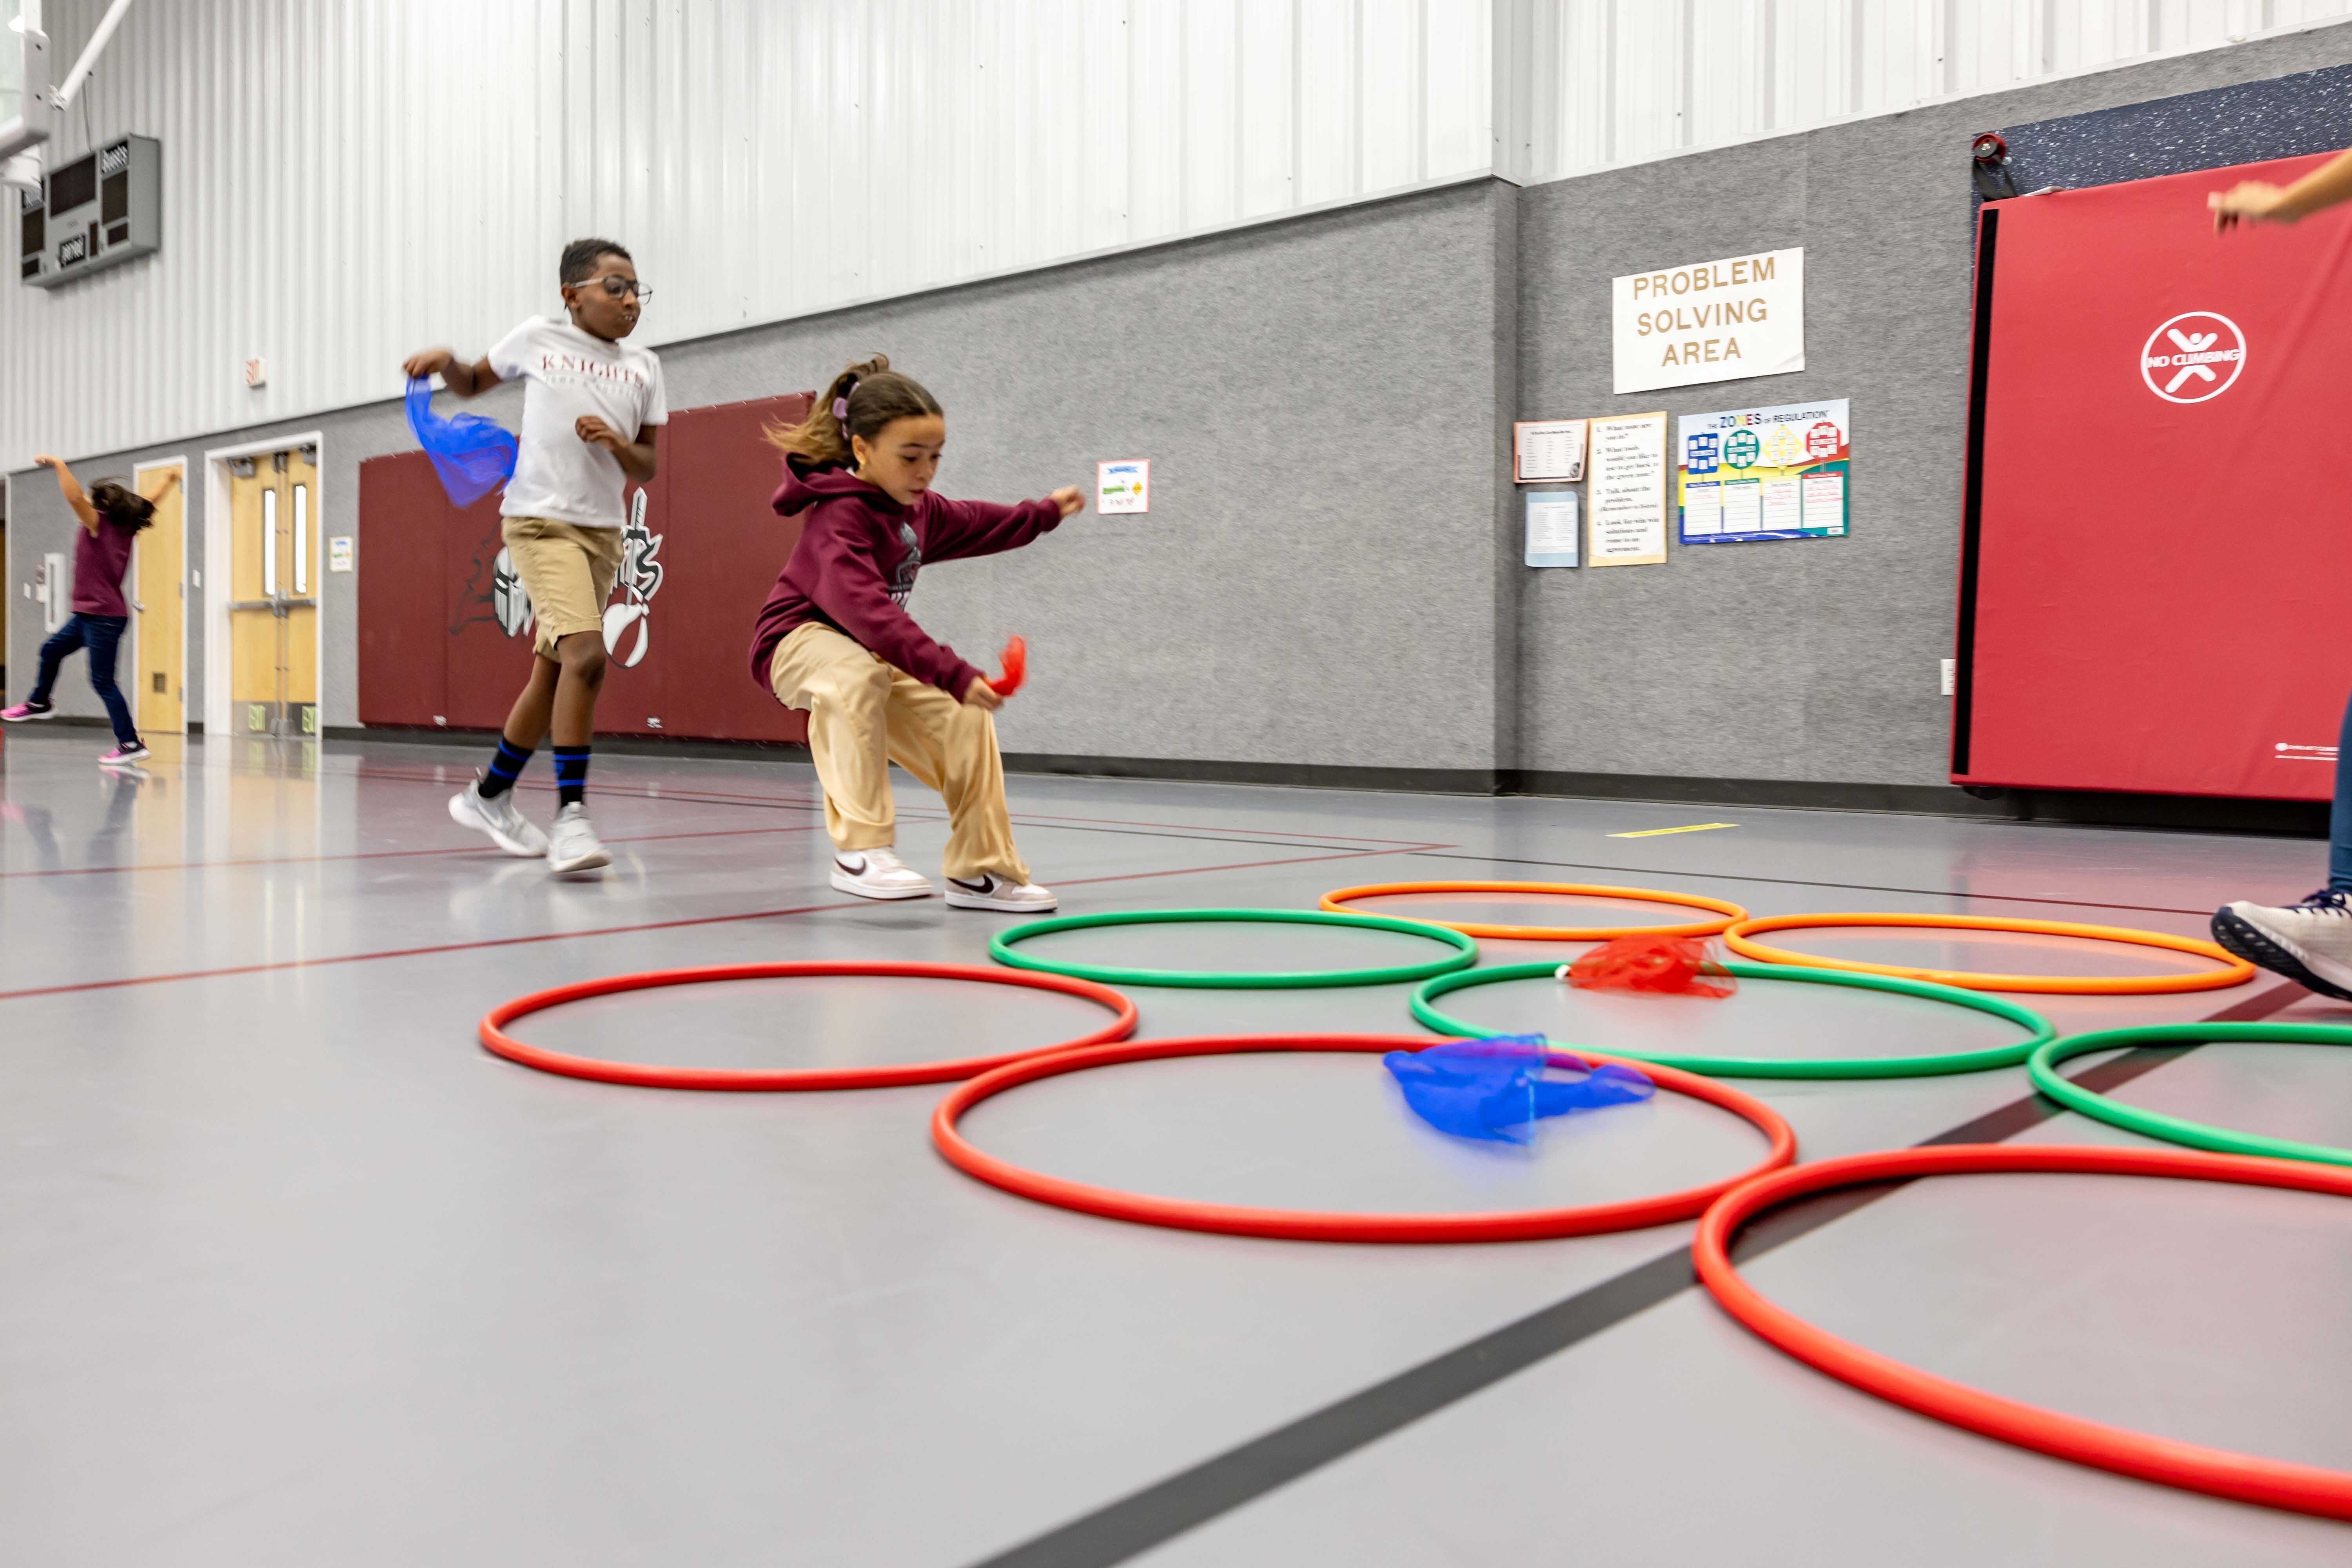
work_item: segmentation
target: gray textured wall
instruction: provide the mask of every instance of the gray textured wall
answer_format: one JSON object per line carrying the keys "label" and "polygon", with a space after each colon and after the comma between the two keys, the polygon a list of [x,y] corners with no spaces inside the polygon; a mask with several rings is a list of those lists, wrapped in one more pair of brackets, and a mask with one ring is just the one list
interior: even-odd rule
{"label": "gray textured wall", "polygon": [[[1530,188],[1521,199],[1521,418],[1570,417],[1662,409],[1676,415],[1834,397],[1851,398],[1854,444],[1851,537],[1671,550],[1664,566],[1519,572],[1520,767],[1537,772],[1946,785],[1949,701],[1938,695],[1938,661],[1952,653],[1966,395],[1972,245],[1968,142],[1983,130],[2352,61],[2352,27],[2336,26]],[[1807,249],[1807,370],[1801,374],[1617,396],[1611,392],[1610,288],[1615,275],[1797,245]]]}
{"label": "gray textured wall", "polygon": [[[664,349],[673,406],[735,401],[819,385],[845,361],[879,348],[938,393],[950,414],[945,493],[1012,500],[1092,479],[1098,458],[1150,458],[1154,509],[1147,518],[1080,518],[1022,553],[926,570],[913,606],[927,626],[986,664],[1009,631],[1031,640],[1033,683],[1003,721],[1006,749],[1026,752],[1486,771],[1499,764],[1509,635],[1496,624],[1512,345],[1509,274],[1515,191],[1486,181]],[[395,403],[76,462],[85,477],[128,470],[133,461],[314,428],[323,434],[322,525],[329,533],[354,529],[357,462],[412,446]],[[328,576],[324,722],[356,722],[352,576]],[[12,593],[43,549],[69,548],[70,520],[45,474],[16,476],[21,521],[11,532]],[[12,616],[9,665],[28,681],[39,625]],[[76,671],[60,683],[65,712],[100,711]],[[478,407],[513,424],[512,393],[503,388]],[[690,519],[669,527],[670,552],[694,548]],[[205,519],[192,511],[190,552],[200,563]],[[748,679],[733,661],[710,679]]]}
{"label": "gray textured wall", "polygon": [[[1079,519],[1024,552],[927,570],[914,608],[932,630],[985,662],[1008,631],[1031,638],[1034,683],[1003,721],[1008,751],[1072,756],[1439,771],[1465,782],[1496,771],[1942,785],[1948,711],[1936,681],[1952,638],[1971,247],[1966,142],[1974,132],[2352,61],[2352,26],[2330,28],[1518,191],[1486,181],[666,348],[675,406],[747,399],[817,385],[845,360],[881,348],[938,392],[950,413],[947,493],[1008,500],[1090,479],[1098,458],[1150,458],[1156,508],[1147,519]],[[1856,420],[1852,537],[1681,551],[1661,567],[1533,572],[1518,565],[1519,509],[1507,470],[1510,420],[1664,409],[1675,414],[1844,396]],[[1609,282],[1617,273],[1799,244],[1808,249],[1808,372],[1619,399],[1610,393]],[[77,462],[87,476],[283,432],[323,431],[325,528],[353,529],[358,461],[410,445],[396,403]],[[27,685],[39,628],[20,595],[39,551],[68,546],[69,522],[45,475],[16,476],[9,568],[11,687]],[[355,723],[352,577],[328,576],[324,720]],[[60,686],[68,712],[99,713],[77,673]],[[691,520],[677,520],[668,550],[693,549]],[[501,390],[485,410],[513,423],[513,392]],[[201,560],[202,506],[191,512],[191,552]]]}

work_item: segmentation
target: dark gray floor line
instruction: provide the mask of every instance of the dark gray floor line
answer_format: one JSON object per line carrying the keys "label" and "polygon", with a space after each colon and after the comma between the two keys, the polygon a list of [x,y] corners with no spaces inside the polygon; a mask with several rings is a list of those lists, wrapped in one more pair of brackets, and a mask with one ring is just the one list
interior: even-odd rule
{"label": "dark gray floor line", "polygon": [[2103,902],[2063,898],[1998,894],[1948,889],[1927,889],[1822,881],[1757,875],[1589,864],[1477,855],[1449,850],[1413,851],[1418,858],[1468,860],[1490,864],[1522,865],[1644,876],[1689,877],[1725,881],[1739,881],[1951,898],[2147,913],[2164,913],[2199,917],[2210,915],[2213,910]]}
{"label": "dark gray floor line", "polygon": [[[1108,1568],[1147,1552],[1679,1295],[1697,1283],[1687,1245],[1681,1247],[980,1563],[972,1568]],[[1908,1182],[1892,1182],[1841,1190],[1773,1213],[1744,1230],[1734,1249],[1742,1261],[1762,1255],[1874,1203]],[[1920,1142],[1919,1147],[2004,1141],[2065,1112],[2057,1103],[2032,1093]],[[2105,1093],[2199,1047],[2191,1044],[2131,1048],[2090,1067],[2070,1079]],[[2203,1020],[2211,1023],[2255,1021],[2277,1013],[2308,994],[2289,983],[2273,985]]]}

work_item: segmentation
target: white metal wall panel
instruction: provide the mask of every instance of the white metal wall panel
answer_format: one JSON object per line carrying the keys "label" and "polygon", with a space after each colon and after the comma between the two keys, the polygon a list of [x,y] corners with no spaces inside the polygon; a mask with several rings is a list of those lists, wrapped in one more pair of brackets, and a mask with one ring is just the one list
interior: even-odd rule
{"label": "white metal wall panel", "polygon": [[[601,232],[631,245],[657,295],[645,329],[653,344],[1483,171],[1548,179],[2352,15],[2352,0],[139,0],[55,151],[64,158],[131,130],[165,144],[163,254],[48,294],[0,279],[0,465],[187,437],[391,395],[402,354],[439,341],[477,351],[527,311],[553,308],[552,259],[565,238]],[[69,62],[103,9],[103,0],[47,0],[55,58]],[[257,354],[269,362],[269,385],[247,391],[238,366]],[[1499,78],[1516,120],[1497,135],[1491,109]]]}
{"label": "white metal wall panel", "polygon": [[[126,131],[160,137],[166,168],[163,254],[47,294],[0,279],[0,466],[179,438],[395,395],[402,355],[437,342],[478,352],[525,313],[554,308],[554,257],[567,237],[603,233],[631,246],[656,296],[643,330],[652,344],[1485,170],[1491,163],[1488,0],[138,0],[53,154],[65,160]],[[105,0],[47,0],[44,21],[60,60],[76,57]],[[238,374],[249,355],[268,361],[268,385],[250,392]]]}
{"label": "white metal wall panel", "polygon": [[2273,31],[2352,17],[2352,0],[1496,0],[1523,8],[1532,42],[1525,163],[1506,172],[1537,180],[1566,177],[1614,164],[1765,136],[1852,116],[1890,112],[1928,101],[2004,89],[2158,54],[2211,47]]}

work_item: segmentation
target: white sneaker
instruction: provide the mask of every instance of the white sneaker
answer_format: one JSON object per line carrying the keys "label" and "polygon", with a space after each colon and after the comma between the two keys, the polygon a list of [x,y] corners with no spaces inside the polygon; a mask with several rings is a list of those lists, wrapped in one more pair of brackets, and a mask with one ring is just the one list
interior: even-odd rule
{"label": "white sneaker", "polygon": [[604,868],[610,864],[611,857],[594,833],[583,805],[576,803],[561,806],[547,843],[546,857],[551,873],[565,874]]}
{"label": "white sneaker", "polygon": [[2291,979],[2311,990],[2342,1000],[2352,1001],[2352,902],[2344,892],[2323,889],[2294,906],[2268,907],[2240,900],[2218,910],[2211,921],[2212,940],[2234,955]]}
{"label": "white sneaker", "polygon": [[484,798],[478,792],[483,774],[478,771],[467,787],[449,800],[449,812],[455,822],[487,834],[508,854],[534,858],[548,853],[548,835],[522,816],[510,790],[496,797]]}
{"label": "white sneaker", "polygon": [[1057,898],[1050,889],[1034,884],[1017,883],[991,872],[974,880],[948,878],[946,901],[950,907],[1015,913],[1049,913],[1059,908]]}
{"label": "white sneaker", "polygon": [[933,889],[926,879],[905,865],[890,847],[836,852],[830,885],[836,890],[875,900],[900,900],[929,897]]}

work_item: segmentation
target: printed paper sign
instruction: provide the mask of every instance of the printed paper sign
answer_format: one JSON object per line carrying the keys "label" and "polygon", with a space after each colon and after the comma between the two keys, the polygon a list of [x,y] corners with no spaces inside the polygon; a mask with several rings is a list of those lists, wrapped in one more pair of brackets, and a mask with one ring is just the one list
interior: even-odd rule
{"label": "printed paper sign", "polygon": [[1669,268],[1613,279],[1612,332],[1614,390],[1619,394],[1797,372],[1805,369],[1803,326],[1803,249],[1800,247]]}
{"label": "printed paper sign", "polygon": [[1591,464],[1589,560],[1593,567],[1663,563],[1665,559],[1667,494],[1666,475],[1666,415],[1661,412],[1617,418],[1595,418],[1591,423]]}
{"label": "printed paper sign", "polygon": [[1514,467],[1516,482],[1577,482],[1584,478],[1588,420],[1571,420],[1515,423]]}
{"label": "printed paper sign", "polygon": [[1579,494],[1575,490],[1527,492],[1525,499],[1525,563],[1530,567],[1577,567],[1580,563]]}
{"label": "printed paper sign", "polygon": [[1838,400],[1681,416],[1677,427],[1676,475],[1682,544],[1706,544],[1841,536],[1848,531],[1847,497],[1851,429],[1848,400]]}
{"label": "printed paper sign", "polygon": [[1138,514],[1149,512],[1150,464],[1148,460],[1115,460],[1097,463],[1097,513],[1104,515]]}
{"label": "printed paper sign", "polygon": [[335,536],[329,539],[330,560],[329,567],[330,573],[348,573],[352,570],[354,540],[349,536]]}

